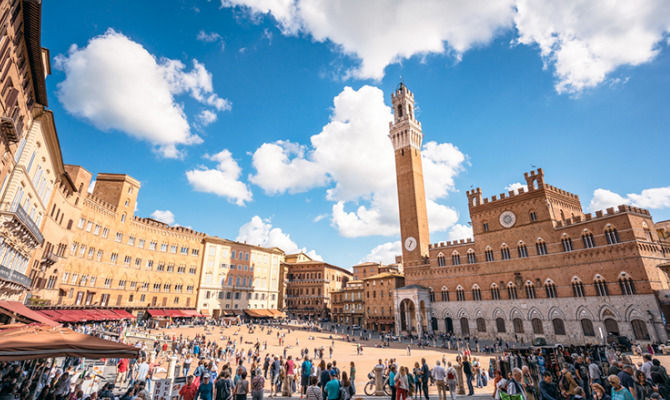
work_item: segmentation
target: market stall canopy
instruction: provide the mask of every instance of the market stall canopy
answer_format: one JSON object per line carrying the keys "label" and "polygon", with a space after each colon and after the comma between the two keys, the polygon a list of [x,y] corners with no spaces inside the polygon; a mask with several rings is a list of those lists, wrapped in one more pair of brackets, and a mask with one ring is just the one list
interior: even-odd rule
{"label": "market stall canopy", "polygon": [[16,301],[0,301],[0,309],[4,310],[4,314],[13,314],[23,320],[27,319],[31,322],[35,322],[52,326],[60,326],[60,324],[47,316],[32,310],[27,307],[21,303]]}
{"label": "market stall canopy", "polygon": [[51,310],[45,309],[35,311],[35,312],[53,320],[63,322],[74,322],[97,321],[109,321],[127,319],[133,319],[136,317],[124,310],[98,309],[65,309]]}
{"label": "market stall canopy", "polygon": [[83,357],[96,359],[103,358],[139,358],[139,349],[135,347],[76,332],[70,329],[61,327],[51,327],[43,325],[26,325],[28,326],[0,331],[0,361],[24,360],[67,356],[76,357]]}

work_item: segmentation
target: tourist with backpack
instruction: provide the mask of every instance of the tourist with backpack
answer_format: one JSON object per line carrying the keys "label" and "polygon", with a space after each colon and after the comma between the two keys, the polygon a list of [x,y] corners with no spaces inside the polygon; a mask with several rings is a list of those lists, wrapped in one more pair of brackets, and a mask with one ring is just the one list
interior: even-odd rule
{"label": "tourist with backpack", "polygon": [[455,393],[457,382],[457,370],[453,367],[451,362],[449,360],[448,365],[446,372],[446,385],[449,389],[451,400],[455,400]]}

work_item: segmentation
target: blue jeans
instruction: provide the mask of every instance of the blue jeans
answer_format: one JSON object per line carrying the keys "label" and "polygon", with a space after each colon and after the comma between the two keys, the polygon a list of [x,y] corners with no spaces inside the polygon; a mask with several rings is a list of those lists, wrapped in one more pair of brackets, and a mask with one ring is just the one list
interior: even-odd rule
{"label": "blue jeans", "polygon": [[472,374],[466,374],[466,379],[468,387],[469,392],[468,394],[469,396],[473,396],[474,392],[474,389],[472,383],[472,378],[473,378]]}

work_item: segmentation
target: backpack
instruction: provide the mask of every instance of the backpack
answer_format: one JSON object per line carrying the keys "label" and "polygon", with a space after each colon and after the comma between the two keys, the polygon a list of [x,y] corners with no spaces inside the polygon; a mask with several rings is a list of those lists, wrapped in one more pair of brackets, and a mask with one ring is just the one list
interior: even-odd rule
{"label": "backpack", "polygon": [[447,380],[452,381],[456,379],[455,375],[454,374],[450,369],[447,374]]}

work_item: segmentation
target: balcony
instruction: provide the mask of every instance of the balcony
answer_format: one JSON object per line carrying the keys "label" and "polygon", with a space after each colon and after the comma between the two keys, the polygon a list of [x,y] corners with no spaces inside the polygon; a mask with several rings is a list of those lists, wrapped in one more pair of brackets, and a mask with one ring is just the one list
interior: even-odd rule
{"label": "balcony", "polygon": [[31,288],[31,279],[25,275],[19,272],[14,270],[10,270],[10,269],[4,266],[0,265],[0,279],[20,285],[27,289]]}
{"label": "balcony", "polygon": [[44,238],[39,229],[35,223],[21,206],[17,205],[12,210],[0,212],[2,214],[10,217],[10,229],[12,233],[20,237],[30,243],[33,248],[39,246],[44,242]]}
{"label": "balcony", "polygon": [[41,261],[41,265],[42,265],[48,268],[57,262],[59,258],[58,256],[51,252],[47,253],[49,254],[45,254]]}

